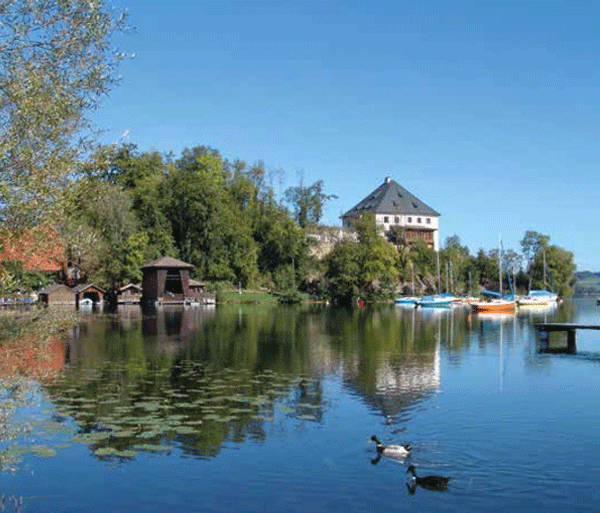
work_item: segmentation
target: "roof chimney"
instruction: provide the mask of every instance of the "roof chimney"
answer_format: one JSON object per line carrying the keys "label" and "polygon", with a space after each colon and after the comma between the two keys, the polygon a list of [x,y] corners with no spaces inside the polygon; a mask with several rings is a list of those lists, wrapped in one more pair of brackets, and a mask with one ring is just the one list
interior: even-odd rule
{"label": "roof chimney", "polygon": [[385,183],[387,183],[385,184],[390,183],[391,179],[389,176],[385,178]]}

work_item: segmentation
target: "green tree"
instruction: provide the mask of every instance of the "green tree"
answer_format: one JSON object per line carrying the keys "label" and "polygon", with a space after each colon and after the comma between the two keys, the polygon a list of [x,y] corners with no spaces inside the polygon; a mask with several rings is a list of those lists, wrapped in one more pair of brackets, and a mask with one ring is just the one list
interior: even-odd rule
{"label": "green tree", "polygon": [[168,216],[172,226],[174,239],[181,258],[197,267],[196,271],[199,276],[221,280],[246,283],[255,278],[257,273],[256,257],[257,249],[245,216],[240,211],[228,190],[228,172],[224,170],[222,158],[218,152],[206,147],[197,147],[190,150],[185,150],[168,176],[166,185],[171,192],[169,205],[167,207]]}
{"label": "green tree", "polygon": [[323,189],[324,180],[320,180],[309,186],[305,186],[301,183],[297,186],[288,188],[285,192],[285,199],[291,205],[294,215],[296,221],[300,227],[305,228],[318,224],[322,216],[325,202],[332,199],[337,198],[337,196],[324,194]]}
{"label": "green tree", "polygon": [[51,0],[40,2],[24,0],[7,0],[0,4],[0,135],[0,217],[4,230],[37,225],[43,217],[55,219],[62,211],[61,199],[79,159],[88,148],[93,135],[87,114],[98,107],[100,100],[115,84],[115,67],[123,55],[110,50],[110,40],[114,32],[124,28],[124,16],[117,16],[99,0],[92,2]]}
{"label": "green tree", "polygon": [[525,259],[525,263],[528,268],[540,249],[546,247],[550,239],[550,236],[541,234],[535,231],[526,231],[524,236],[520,243],[523,255]]}
{"label": "green tree", "polygon": [[498,254],[498,250],[494,249],[487,253],[481,248],[472,262],[475,269],[475,273],[478,278],[478,283],[485,289],[497,291],[499,284]]}
{"label": "green tree", "polygon": [[139,153],[135,144],[126,144],[121,146],[103,146],[97,149],[87,162],[83,171],[84,175],[93,177],[97,180],[122,187],[130,194],[133,203],[132,208],[138,220],[140,228],[147,234],[148,238],[144,256],[144,260],[153,260],[161,256],[178,256],[174,243],[171,224],[166,214],[169,202],[170,190],[167,185],[168,166],[159,152]]}
{"label": "green tree", "polygon": [[123,280],[139,280],[138,275],[130,270],[132,259],[139,249],[141,240],[147,245],[147,234],[141,233],[139,222],[132,208],[133,203],[130,193],[119,186],[106,182],[99,182],[92,178],[85,178],[78,181],[69,200],[72,210],[72,215],[60,225],[63,237],[67,242],[67,256],[77,263],[84,279],[96,281],[105,286],[112,287],[122,284]]}
{"label": "green tree", "polygon": [[[576,267],[573,261],[573,253],[555,245],[548,245],[537,252],[532,261],[530,268],[530,272],[533,277],[531,285],[531,289],[542,289],[545,287],[554,291],[563,297],[570,297],[573,293],[575,282],[574,274]],[[544,269],[544,260],[546,266]]]}
{"label": "green tree", "polygon": [[108,279],[113,286],[121,286],[130,283],[142,282],[142,274],[141,267],[145,263],[146,259],[145,255],[148,242],[148,235],[144,232],[137,232],[130,235],[117,244],[112,248],[112,252],[113,257],[107,266]]}
{"label": "green tree", "polygon": [[327,268],[325,276],[329,284],[329,294],[332,299],[341,303],[350,303],[362,293],[360,276],[361,270],[360,254],[358,244],[353,241],[344,241],[337,244],[327,257]]}
{"label": "green tree", "polygon": [[366,213],[357,220],[355,226],[358,241],[345,241],[338,244],[327,258],[327,267],[326,274],[332,299],[347,303],[360,296],[370,299],[389,298],[394,293],[399,275],[397,263],[398,254],[395,248],[383,238],[378,235],[373,213]]}
{"label": "green tree", "polygon": [[360,279],[360,285],[363,292],[367,297],[392,297],[399,275],[397,267],[398,254],[394,247],[382,237],[378,235],[373,213],[366,213],[358,219],[355,226],[359,241],[359,250],[361,268]]}
{"label": "green tree", "polygon": [[409,259],[414,263],[414,270],[416,279],[419,284],[423,292],[432,292],[437,291],[437,270],[436,255],[434,249],[428,246],[426,242],[421,239],[419,239],[410,245]]}
{"label": "green tree", "polygon": [[470,256],[468,247],[462,245],[458,235],[454,235],[446,238],[444,248],[440,252],[440,263],[445,269],[448,268],[448,283],[446,288],[450,291],[460,294],[466,291],[468,287],[468,270],[470,262]]}

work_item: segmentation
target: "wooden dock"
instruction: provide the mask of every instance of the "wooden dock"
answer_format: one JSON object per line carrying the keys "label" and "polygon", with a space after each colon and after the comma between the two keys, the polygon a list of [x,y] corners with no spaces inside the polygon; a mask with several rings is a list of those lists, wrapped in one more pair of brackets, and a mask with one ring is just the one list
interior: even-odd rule
{"label": "wooden dock", "polygon": [[[538,332],[538,351],[544,353],[561,353],[576,354],[576,334],[577,330],[583,329],[600,330],[600,325],[594,324],[559,323],[536,323],[534,326]],[[567,347],[550,347],[550,332],[565,332],[567,336]]]}

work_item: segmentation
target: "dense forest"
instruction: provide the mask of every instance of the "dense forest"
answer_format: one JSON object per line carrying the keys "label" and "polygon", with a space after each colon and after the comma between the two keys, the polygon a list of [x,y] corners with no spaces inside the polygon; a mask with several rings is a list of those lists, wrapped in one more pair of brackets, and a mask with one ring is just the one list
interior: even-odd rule
{"label": "dense forest", "polygon": [[[272,184],[273,177],[261,161],[251,166],[240,160],[228,161],[217,150],[204,146],[187,149],[177,158],[156,152],[141,152],[132,144],[99,147],[71,177],[63,203],[69,214],[52,223],[65,243],[66,258],[78,265],[83,282],[94,282],[110,290],[141,280],[141,265],[162,256],[176,257],[195,266],[194,278],[207,282],[212,291],[236,287],[271,290],[287,301],[297,300],[301,291],[321,299],[350,302],[359,297],[369,300],[388,299],[399,293],[422,293],[446,291],[462,294],[478,294],[483,288],[497,290],[499,279],[498,249],[471,254],[456,235],[447,238],[438,255],[423,242],[407,244],[400,229],[387,238],[381,237],[372,214],[364,214],[351,231],[319,225],[326,202],[334,196],[324,193],[324,181],[290,187],[277,199]],[[509,249],[502,252],[502,267],[509,272],[504,277],[504,291],[512,284],[517,291],[548,287],[567,297],[572,294],[574,265],[572,253],[549,243],[549,236],[526,231],[519,252]],[[31,279],[13,263],[4,263],[5,274],[10,271],[11,280],[4,280],[4,289],[15,284],[32,287],[43,278]],[[343,233],[327,254],[317,257],[315,233]]]}

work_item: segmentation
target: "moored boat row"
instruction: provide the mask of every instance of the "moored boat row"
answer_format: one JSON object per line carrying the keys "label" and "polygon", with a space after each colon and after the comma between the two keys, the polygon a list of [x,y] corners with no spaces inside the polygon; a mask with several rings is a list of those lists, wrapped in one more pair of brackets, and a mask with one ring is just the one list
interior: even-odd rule
{"label": "moored boat row", "polygon": [[515,298],[509,295],[505,296],[492,297],[487,299],[468,297],[451,297],[440,295],[429,295],[420,297],[410,296],[400,296],[393,301],[396,305],[413,307],[428,308],[449,308],[454,305],[468,305],[474,313],[513,313],[518,308],[536,307],[545,308],[555,305],[556,301],[549,300],[545,297],[538,297],[522,296]]}

